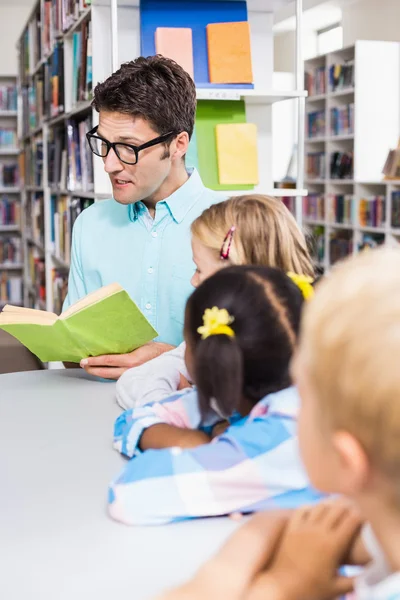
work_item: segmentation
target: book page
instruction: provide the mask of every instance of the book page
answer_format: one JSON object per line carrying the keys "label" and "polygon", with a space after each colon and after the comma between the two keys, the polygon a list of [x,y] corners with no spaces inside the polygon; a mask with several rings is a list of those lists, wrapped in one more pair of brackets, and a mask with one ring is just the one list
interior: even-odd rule
{"label": "book page", "polygon": [[[47,316],[39,315],[34,317],[22,313],[6,312],[3,311],[0,315],[0,329],[4,325],[20,324],[24,324],[46,326],[51,326],[57,321],[57,317],[51,319]],[[46,314],[45,311],[36,311],[40,313]]]}
{"label": "book page", "polygon": [[36,322],[36,318],[42,319],[47,318],[53,322],[57,319],[57,314],[53,313],[47,311],[39,310],[17,306],[9,305],[8,304],[3,307],[2,313],[7,313],[7,315],[14,314],[19,314],[17,315],[23,314],[30,317],[32,320],[32,322]]}
{"label": "book page", "polygon": [[121,291],[123,291],[123,289],[118,283],[114,283],[107,286],[105,286],[89,294],[72,305],[64,312],[60,315],[59,319],[64,320],[68,318],[68,317],[77,313],[91,305],[95,304],[100,301]]}

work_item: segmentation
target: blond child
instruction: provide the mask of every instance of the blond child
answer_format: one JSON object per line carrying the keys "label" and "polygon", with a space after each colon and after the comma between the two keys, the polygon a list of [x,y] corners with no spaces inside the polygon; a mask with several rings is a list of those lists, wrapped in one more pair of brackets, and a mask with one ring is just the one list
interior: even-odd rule
{"label": "blond child", "polygon": [[[258,523],[256,535],[251,539],[242,536],[242,556],[256,543],[258,550],[244,567],[241,577],[244,587],[238,596],[230,595],[231,600],[259,600],[264,597],[279,600],[307,600],[333,598],[337,591],[346,591],[346,582],[340,586],[336,569],[346,561],[350,547],[359,547],[357,563],[366,561],[366,549],[373,561],[354,582],[356,600],[400,600],[400,370],[398,364],[400,353],[400,250],[382,249],[365,253],[338,266],[333,273],[320,284],[314,299],[306,306],[301,329],[300,345],[292,370],[302,400],[299,421],[299,440],[304,462],[313,485],[323,492],[346,495],[358,510],[360,517],[346,504],[324,503],[312,509],[306,507],[295,512],[275,533],[275,547],[270,540],[266,553],[260,539],[262,522]],[[217,599],[219,592],[206,577],[211,572],[210,565],[186,586],[166,596],[165,600],[200,599],[199,590],[207,590],[208,600]],[[355,540],[361,519],[368,523],[363,529],[361,536],[365,549]],[[239,569],[232,551],[226,570],[233,573]],[[217,566],[221,560],[218,556],[211,565]]]}
{"label": "blond child", "polygon": [[[191,281],[195,288],[203,281],[222,268],[235,265],[257,265],[274,267],[284,271],[313,277],[314,271],[305,238],[292,215],[280,199],[255,194],[231,198],[207,209],[194,221],[191,228],[193,260],[196,269]],[[117,401],[124,409],[156,401],[190,384],[190,377],[187,371],[184,359],[185,343],[178,347],[141,366],[129,370],[124,373],[117,384]]]}

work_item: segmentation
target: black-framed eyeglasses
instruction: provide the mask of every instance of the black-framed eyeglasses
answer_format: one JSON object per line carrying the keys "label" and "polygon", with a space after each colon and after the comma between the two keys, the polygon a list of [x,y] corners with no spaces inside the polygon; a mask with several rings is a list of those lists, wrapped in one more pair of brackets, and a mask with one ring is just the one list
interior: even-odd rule
{"label": "black-framed eyeglasses", "polygon": [[107,140],[99,136],[95,135],[99,126],[96,126],[86,134],[86,137],[92,152],[100,157],[105,158],[108,154],[111,148],[112,148],[120,161],[126,164],[135,165],[138,161],[138,155],[140,151],[145,149],[167,141],[174,133],[170,132],[157,137],[139,146],[120,142],[114,143]]}

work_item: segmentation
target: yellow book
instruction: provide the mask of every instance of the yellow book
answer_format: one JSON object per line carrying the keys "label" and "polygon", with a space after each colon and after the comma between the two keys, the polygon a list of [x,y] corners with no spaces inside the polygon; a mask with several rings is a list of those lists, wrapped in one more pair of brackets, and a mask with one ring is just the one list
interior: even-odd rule
{"label": "yellow book", "polygon": [[216,136],[217,156],[219,179],[220,184],[231,184],[235,185],[254,184],[259,184],[257,141],[257,129],[256,125],[247,123],[234,123],[232,124],[220,124],[216,126]]}

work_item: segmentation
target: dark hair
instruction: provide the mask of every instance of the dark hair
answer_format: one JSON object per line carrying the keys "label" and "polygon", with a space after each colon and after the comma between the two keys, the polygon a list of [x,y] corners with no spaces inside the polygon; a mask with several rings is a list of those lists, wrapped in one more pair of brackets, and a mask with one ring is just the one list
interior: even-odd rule
{"label": "dark hair", "polygon": [[[216,400],[218,406],[225,416],[230,416],[238,408],[242,396],[255,404],[266,395],[286,388],[290,385],[289,364],[298,336],[303,298],[301,291],[283,271],[274,268],[255,266],[238,266],[223,269],[204,281],[193,293],[186,304],[185,330],[188,335],[194,359],[194,379],[198,389],[200,409],[203,415],[207,413],[212,397]],[[234,319],[232,326],[235,336],[213,335],[203,340],[197,330],[202,325],[205,309],[215,307],[226,309]]]}
{"label": "dark hair", "polygon": [[120,68],[103,82],[96,85],[94,92],[93,106],[98,111],[103,110],[119,112],[141,117],[148,121],[159,134],[164,134],[171,131],[176,134],[186,131],[191,139],[194,125],[196,105],[196,91],[194,82],[188,73],[174,61],[160,55],[146,57],[140,57],[132,61],[123,63]]}

